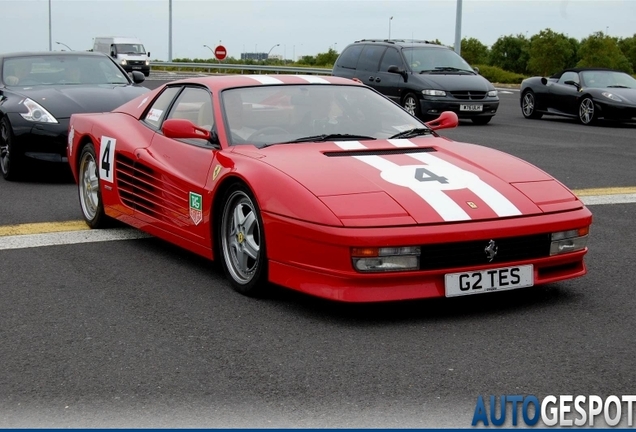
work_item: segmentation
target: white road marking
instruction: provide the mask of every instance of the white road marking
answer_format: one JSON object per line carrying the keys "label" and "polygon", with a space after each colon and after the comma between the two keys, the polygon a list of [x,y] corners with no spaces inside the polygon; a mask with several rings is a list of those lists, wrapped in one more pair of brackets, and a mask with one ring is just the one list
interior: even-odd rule
{"label": "white road marking", "polygon": [[19,249],[48,246],[75,244],[97,242],[148,238],[150,235],[138,230],[131,228],[117,228],[119,229],[101,230],[86,230],[23,235],[5,236],[0,237],[0,250]]}
{"label": "white road marking", "polygon": [[585,205],[589,206],[598,205],[617,204],[636,203],[636,196],[635,192],[630,194],[620,194],[606,195],[584,196],[579,198]]}

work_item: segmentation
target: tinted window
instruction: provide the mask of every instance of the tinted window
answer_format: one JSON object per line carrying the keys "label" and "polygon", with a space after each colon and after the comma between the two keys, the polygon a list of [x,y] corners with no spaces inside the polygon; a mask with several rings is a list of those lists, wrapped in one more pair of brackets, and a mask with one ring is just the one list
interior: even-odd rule
{"label": "tinted window", "polygon": [[72,55],[48,56],[30,56],[9,58],[4,61],[2,73],[3,81],[8,85],[57,85],[62,84],[67,85],[90,84],[130,84],[129,78],[108,58],[103,56]]}
{"label": "tinted window", "polygon": [[363,50],[358,61],[357,70],[368,71],[378,71],[380,60],[386,48],[385,46],[373,45],[366,45]]}
{"label": "tinted window", "polygon": [[355,69],[363,47],[362,45],[352,45],[344,50],[344,51],[340,56],[337,61],[337,66],[351,69]]}
{"label": "tinted window", "polygon": [[402,69],[404,66],[402,59],[398,50],[393,48],[388,48],[383,57],[381,62],[380,71],[384,71],[384,72],[388,71],[388,67],[392,65],[397,66]]}
{"label": "tinted window", "polygon": [[577,83],[579,83],[579,78],[578,73],[574,72],[564,72],[558,82],[563,85],[566,81],[573,81]]}
{"label": "tinted window", "polygon": [[202,88],[187,87],[178,97],[171,109],[167,119],[186,119],[198,126],[211,130],[214,124],[211,95],[208,91]]}
{"label": "tinted window", "polygon": [[409,64],[413,72],[442,70],[445,68],[453,68],[473,72],[472,67],[460,56],[450,49],[433,47],[416,47],[412,48],[404,48],[403,53],[407,63]]}
{"label": "tinted window", "polygon": [[180,91],[181,87],[167,87],[151,106],[144,119],[145,122],[158,129],[164,117],[166,112],[175,96]]}

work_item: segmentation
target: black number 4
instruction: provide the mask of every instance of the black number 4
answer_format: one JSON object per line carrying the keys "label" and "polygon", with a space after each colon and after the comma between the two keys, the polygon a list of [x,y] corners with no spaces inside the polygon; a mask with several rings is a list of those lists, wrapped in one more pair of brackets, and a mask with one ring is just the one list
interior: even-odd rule
{"label": "black number 4", "polygon": [[102,169],[106,171],[106,176],[109,177],[109,173],[111,168],[110,165],[109,158],[111,141],[109,140],[107,143],[101,162],[102,164]]}
{"label": "black number 4", "polygon": [[438,176],[430,171],[424,168],[417,168],[415,172],[415,179],[421,182],[428,181],[437,181],[443,184],[448,184],[448,179],[442,176]]}

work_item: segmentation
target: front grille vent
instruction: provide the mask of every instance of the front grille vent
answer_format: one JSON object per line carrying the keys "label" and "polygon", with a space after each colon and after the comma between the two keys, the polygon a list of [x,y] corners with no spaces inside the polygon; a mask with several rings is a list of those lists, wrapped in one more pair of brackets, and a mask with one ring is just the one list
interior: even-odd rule
{"label": "front grille vent", "polygon": [[549,256],[551,239],[551,234],[536,235],[494,239],[497,249],[497,253],[493,261],[489,262],[485,250],[491,239],[477,241],[431,244],[421,246],[420,270],[431,270],[492,264],[504,264],[515,261],[545,257]]}

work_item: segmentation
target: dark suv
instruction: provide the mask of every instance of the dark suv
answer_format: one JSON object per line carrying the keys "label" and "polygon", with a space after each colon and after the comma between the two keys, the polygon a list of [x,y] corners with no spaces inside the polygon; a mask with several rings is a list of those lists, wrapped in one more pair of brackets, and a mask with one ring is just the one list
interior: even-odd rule
{"label": "dark suv", "polygon": [[475,124],[487,124],[495,114],[499,105],[497,91],[489,81],[475,71],[463,58],[447,47],[424,41],[391,40],[361,40],[347,46],[336,60],[332,74],[336,76],[357,79],[375,89],[402,106],[412,115],[425,119],[437,117],[442,111],[453,111],[461,118],[471,119]]}

